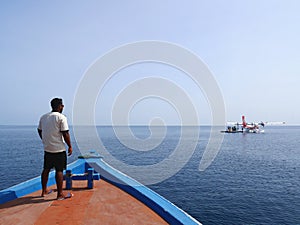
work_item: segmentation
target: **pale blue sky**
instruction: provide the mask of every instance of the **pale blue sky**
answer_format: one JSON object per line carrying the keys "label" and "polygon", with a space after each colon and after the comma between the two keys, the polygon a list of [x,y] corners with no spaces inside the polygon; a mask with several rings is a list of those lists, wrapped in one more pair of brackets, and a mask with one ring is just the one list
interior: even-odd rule
{"label": "pale blue sky", "polygon": [[[228,121],[238,121],[243,113],[251,121],[285,121],[289,124],[300,124],[299,86],[300,82],[300,0],[261,0],[163,1],[81,1],[0,1],[0,69],[1,79],[0,88],[2,109],[0,113],[0,124],[37,124],[40,115],[50,110],[48,101],[53,97],[63,97],[66,106],[64,112],[71,120],[74,96],[81,79],[88,67],[99,57],[116,47],[131,42],[147,40],[158,40],[174,43],[186,48],[198,55],[208,66],[214,75],[223,94]],[[210,122],[209,108],[202,94],[187,77],[171,68],[164,68],[164,66],[139,65],[120,72],[110,81],[96,105],[96,123],[109,123],[110,105],[114,95],[130,82],[136,79],[153,75],[172,79],[185,89],[194,101],[202,125]],[[165,117],[166,123],[177,123],[176,113],[164,102],[148,99],[135,108],[130,116],[132,123],[143,123],[153,116]]]}

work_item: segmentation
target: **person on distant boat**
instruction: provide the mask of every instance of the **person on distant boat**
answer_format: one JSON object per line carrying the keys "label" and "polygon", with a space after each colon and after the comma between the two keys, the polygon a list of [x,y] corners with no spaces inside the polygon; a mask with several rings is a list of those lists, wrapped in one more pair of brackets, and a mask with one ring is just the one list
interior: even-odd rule
{"label": "person on distant boat", "polygon": [[44,165],[43,170],[41,176],[42,192],[41,197],[51,192],[52,191],[47,189],[47,185],[49,173],[52,168],[55,168],[56,173],[55,176],[57,188],[57,199],[62,200],[66,198],[70,198],[72,196],[69,192],[66,196],[63,192],[63,170],[66,169],[67,162],[67,158],[65,142],[68,146],[68,156],[72,155],[72,147],[70,139],[69,130],[67,119],[62,113],[64,107],[62,99],[58,98],[51,99],[51,105],[52,111],[41,116],[38,127],[38,133],[43,142],[44,150]]}

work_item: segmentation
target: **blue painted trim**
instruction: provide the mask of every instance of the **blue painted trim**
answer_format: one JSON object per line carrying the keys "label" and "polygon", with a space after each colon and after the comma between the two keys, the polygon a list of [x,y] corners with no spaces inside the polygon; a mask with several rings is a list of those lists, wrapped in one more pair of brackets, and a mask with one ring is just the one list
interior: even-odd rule
{"label": "blue painted trim", "polygon": [[[36,191],[41,190],[41,176],[34,178],[21,183],[16,185],[0,191],[0,204],[7,202],[31,193]],[[84,160],[78,160],[68,165],[68,169],[72,169],[75,173],[84,171],[85,167],[85,163],[86,164]],[[56,184],[55,177],[55,171],[51,171],[49,175],[48,183],[48,187],[49,186]]]}
{"label": "blue painted trim", "polygon": [[[39,190],[41,190],[41,179],[42,178],[38,177],[26,181],[6,189],[0,191],[0,204],[10,201],[23,196]],[[54,172],[50,172],[48,182],[49,185],[51,185],[55,184],[55,176]]]}

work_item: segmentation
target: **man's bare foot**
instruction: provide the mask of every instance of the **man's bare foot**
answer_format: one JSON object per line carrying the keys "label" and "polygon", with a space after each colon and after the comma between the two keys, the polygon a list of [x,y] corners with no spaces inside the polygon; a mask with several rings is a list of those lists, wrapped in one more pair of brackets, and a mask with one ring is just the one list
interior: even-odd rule
{"label": "man's bare foot", "polygon": [[52,193],[54,191],[51,189],[48,190],[48,189],[44,191],[42,191],[41,197],[45,197],[44,196]]}
{"label": "man's bare foot", "polygon": [[57,196],[57,200],[62,200],[70,198],[74,196],[72,193],[68,192],[66,195],[62,194]]}

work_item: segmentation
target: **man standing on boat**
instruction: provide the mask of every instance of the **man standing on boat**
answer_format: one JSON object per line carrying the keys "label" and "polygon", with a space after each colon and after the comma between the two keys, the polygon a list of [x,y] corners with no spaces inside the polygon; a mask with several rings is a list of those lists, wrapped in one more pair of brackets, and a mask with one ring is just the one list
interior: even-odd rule
{"label": "man standing on boat", "polygon": [[64,107],[62,99],[58,98],[53,98],[51,102],[52,111],[43,115],[40,119],[38,127],[38,133],[43,142],[44,148],[44,165],[43,170],[41,175],[42,191],[41,197],[47,194],[52,190],[47,190],[47,185],[49,173],[52,168],[55,168],[56,173],[55,176],[57,188],[57,199],[61,200],[72,197],[69,192],[66,196],[63,192],[63,170],[66,169],[67,162],[67,158],[65,142],[68,146],[68,156],[72,155],[72,147],[70,139],[69,130],[67,119],[62,113]]}

